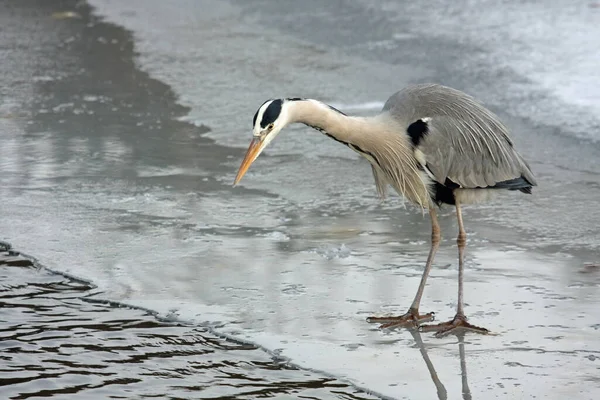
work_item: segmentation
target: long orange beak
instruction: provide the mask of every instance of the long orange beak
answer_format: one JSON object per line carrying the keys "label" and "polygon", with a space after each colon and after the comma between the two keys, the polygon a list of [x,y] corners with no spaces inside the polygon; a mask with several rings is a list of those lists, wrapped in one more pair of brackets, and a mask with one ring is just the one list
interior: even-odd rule
{"label": "long orange beak", "polygon": [[244,158],[239,169],[236,177],[234,183],[234,187],[240,181],[247,171],[253,162],[259,155],[262,149],[262,144],[263,142],[260,138],[254,137],[251,142]]}

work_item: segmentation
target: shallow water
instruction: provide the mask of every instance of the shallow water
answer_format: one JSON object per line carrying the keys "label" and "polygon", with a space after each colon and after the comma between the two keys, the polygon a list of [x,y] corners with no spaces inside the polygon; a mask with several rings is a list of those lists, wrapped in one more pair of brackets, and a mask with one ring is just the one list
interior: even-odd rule
{"label": "shallow water", "polygon": [[[282,363],[322,372],[293,369],[285,379],[300,380],[303,393],[318,380],[316,398],[352,396],[347,382],[389,398],[566,397],[595,398],[600,391],[598,379],[600,274],[584,264],[600,261],[600,216],[591,212],[600,197],[599,147],[579,125],[564,125],[562,101],[528,80],[527,88],[506,90],[506,81],[493,79],[499,74],[512,82],[529,79],[521,70],[489,65],[503,44],[478,53],[469,32],[420,35],[417,27],[400,24],[393,4],[344,1],[326,3],[178,1],[176,8],[165,2],[94,1],[98,15],[76,1],[48,2],[30,0],[3,4],[4,60],[1,73],[0,136],[4,151],[0,160],[1,236],[49,267],[94,282],[73,296],[72,318],[99,320],[102,326],[120,319],[142,319],[149,325],[132,336],[127,324],[117,324],[117,337],[128,336],[128,344],[151,354],[149,342],[171,351],[166,342],[189,348],[179,337],[227,335],[265,348],[222,353],[242,375],[249,358],[267,362],[253,376],[276,388]],[[465,215],[469,238],[466,279],[467,312],[472,322],[490,328],[497,336],[436,339],[403,331],[384,332],[364,322],[367,315],[404,312],[416,289],[427,250],[428,220],[394,196],[382,204],[377,200],[368,165],[346,149],[307,128],[294,127],[284,132],[235,189],[230,186],[250,136],[251,116],[264,99],[276,96],[314,96],[353,114],[370,115],[392,91],[412,81],[437,80],[477,94],[506,120],[541,181],[533,196],[506,194],[491,204],[467,208]],[[439,321],[453,316],[456,298],[455,218],[450,208],[441,212],[443,243],[424,297],[423,311],[435,311]],[[170,358],[169,377],[147,386],[146,366],[131,362],[124,375],[143,382],[103,387],[108,395],[161,395],[196,379],[192,365],[205,362],[203,352]],[[29,301],[17,291],[38,279],[63,282],[62,277],[11,266],[2,281],[19,304]],[[67,381],[48,380],[1,389],[31,392],[100,384],[109,378],[76,375]],[[232,396],[255,389],[241,382],[232,395],[225,381],[212,392],[175,392],[174,397]],[[463,5],[448,14],[448,26],[461,22]],[[530,112],[536,104],[557,118],[552,120]],[[128,304],[149,310],[114,308],[109,304]],[[20,313],[7,318],[12,327],[22,322]],[[165,366],[163,358],[150,372],[158,375]],[[580,122],[593,129],[594,116]],[[49,324],[50,320],[27,322],[34,326]],[[343,386],[342,395],[326,385]],[[74,18],[54,12],[75,11]],[[103,339],[99,328],[91,341]],[[31,357],[19,349],[14,357]],[[91,351],[84,357],[104,359]]]}
{"label": "shallow water", "polygon": [[4,399],[23,399],[48,397],[85,399],[112,398],[157,398],[172,399],[195,398],[229,398],[244,399],[265,398],[368,399],[375,398],[331,377],[295,368],[252,345],[229,341],[202,328],[157,318],[152,311],[125,307],[119,304],[96,300],[97,289],[91,284],[47,271],[19,253],[8,250],[0,252],[0,306],[2,310],[0,334],[1,340],[0,393]]}

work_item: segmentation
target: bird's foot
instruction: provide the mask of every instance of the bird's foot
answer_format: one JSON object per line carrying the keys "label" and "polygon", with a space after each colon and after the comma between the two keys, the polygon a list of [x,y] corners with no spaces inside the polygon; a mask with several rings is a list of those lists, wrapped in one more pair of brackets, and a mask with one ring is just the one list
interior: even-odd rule
{"label": "bird's foot", "polygon": [[432,312],[425,314],[419,314],[418,310],[413,309],[409,309],[408,312],[400,316],[378,317],[368,317],[366,322],[373,323],[381,323],[380,328],[385,329],[389,328],[404,327],[410,328],[411,327],[417,327],[423,322],[429,322],[434,320],[434,313]]}
{"label": "bird's foot", "polygon": [[487,334],[491,332],[488,329],[470,324],[467,319],[463,314],[456,314],[456,316],[450,321],[437,324],[427,325],[423,325],[419,328],[421,332],[436,332],[435,335],[437,337],[443,337],[450,334],[455,334],[459,332],[469,331],[478,333],[483,334]]}

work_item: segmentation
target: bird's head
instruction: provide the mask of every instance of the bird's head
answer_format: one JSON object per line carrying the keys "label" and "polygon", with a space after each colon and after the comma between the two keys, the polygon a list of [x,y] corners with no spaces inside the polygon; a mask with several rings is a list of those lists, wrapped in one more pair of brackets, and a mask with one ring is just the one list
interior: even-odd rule
{"label": "bird's head", "polygon": [[290,114],[289,110],[290,102],[283,99],[276,99],[267,101],[261,105],[255,114],[253,120],[253,138],[242,162],[234,182],[234,186],[240,181],[253,162],[261,153],[264,149],[290,121]]}

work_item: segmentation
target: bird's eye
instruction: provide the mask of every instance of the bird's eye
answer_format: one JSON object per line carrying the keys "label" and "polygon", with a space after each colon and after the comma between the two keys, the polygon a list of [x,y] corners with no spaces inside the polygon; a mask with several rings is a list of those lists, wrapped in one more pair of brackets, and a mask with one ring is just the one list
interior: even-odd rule
{"label": "bird's eye", "polygon": [[268,125],[267,128],[270,132],[274,127],[274,124],[272,123]]}

